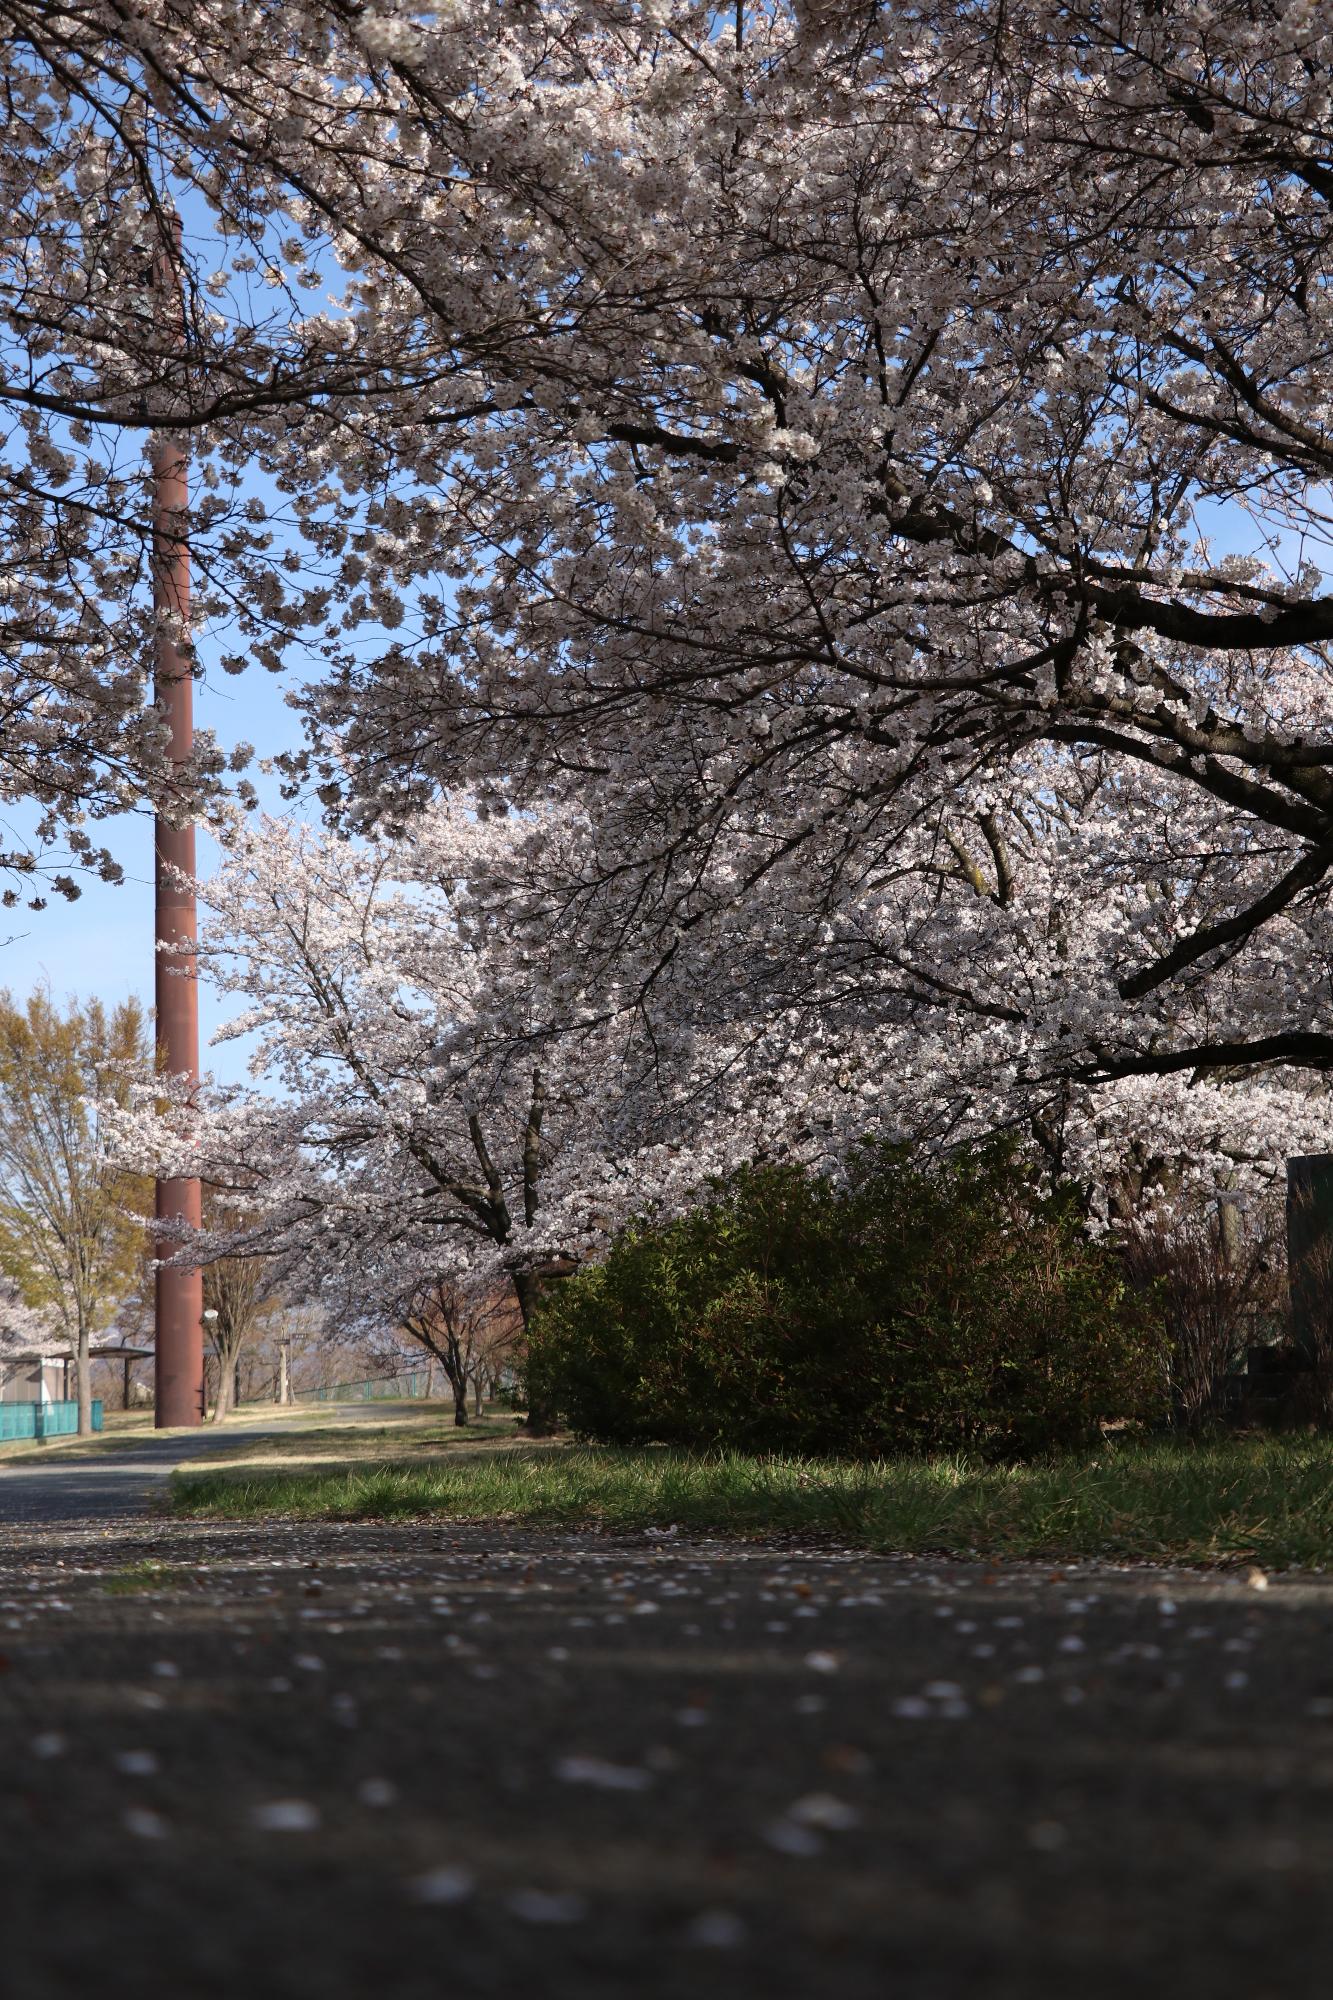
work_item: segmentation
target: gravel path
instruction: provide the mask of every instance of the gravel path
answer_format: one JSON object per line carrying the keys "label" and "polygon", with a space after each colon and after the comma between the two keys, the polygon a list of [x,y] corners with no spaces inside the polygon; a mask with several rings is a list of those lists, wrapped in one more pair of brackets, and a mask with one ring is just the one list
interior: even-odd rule
{"label": "gravel path", "polygon": [[1283,2000],[1323,1991],[1333,1931],[1333,1586],[1095,1568],[1069,1572],[844,1556],[798,1549],[431,1525],[250,1527],[125,1519],[109,1524],[11,1526],[0,1534],[0,1982],[10,2000],[87,1994],[310,2000],[527,1994],[541,2000],[759,1996],[759,2000],[1165,1995]]}

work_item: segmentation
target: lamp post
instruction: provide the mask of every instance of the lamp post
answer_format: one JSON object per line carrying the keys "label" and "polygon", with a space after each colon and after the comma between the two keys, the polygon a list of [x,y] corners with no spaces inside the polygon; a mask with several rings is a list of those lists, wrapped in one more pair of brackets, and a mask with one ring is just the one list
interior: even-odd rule
{"label": "lamp post", "polygon": [[[186,447],[180,435],[159,432],[153,443],[153,590],[155,615],[155,699],[169,726],[168,757],[175,768],[187,763],[193,752],[192,664],[189,653],[190,571],[186,529],[188,488]],[[155,819],[155,994],[158,1049],[163,1070],[197,1084],[199,1053],[194,826],[160,810]],[[199,1269],[159,1268],[155,1277],[156,1427],[196,1426],[203,1421],[205,1396],[202,1329],[202,1274]],[[154,291],[171,326],[184,336],[180,270],[181,223],[172,216],[173,243],[154,260]],[[155,1209],[158,1222],[201,1227],[201,1186],[197,1177],[157,1181]]]}

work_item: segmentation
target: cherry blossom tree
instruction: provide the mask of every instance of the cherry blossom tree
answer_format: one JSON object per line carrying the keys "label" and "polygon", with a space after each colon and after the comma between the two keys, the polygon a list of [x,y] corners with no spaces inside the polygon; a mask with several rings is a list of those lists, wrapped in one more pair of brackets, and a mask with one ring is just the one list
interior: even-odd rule
{"label": "cherry blossom tree", "polygon": [[304,583],[283,522],[294,477],[308,506],[329,492],[312,456],[293,474],[312,433],[336,431],[342,401],[411,397],[415,371],[407,350],[362,352],[344,306],[327,298],[329,232],[305,228],[294,161],[267,172],[265,129],[297,131],[306,77],[324,31],[317,15],[212,3],[186,10],[170,0],[103,0],[64,9],[4,0],[0,12],[6,104],[0,155],[0,802],[34,801],[40,809],[30,836],[0,847],[4,906],[78,894],[81,871],[119,881],[120,863],[89,827],[143,803],[177,817],[199,811],[216,795],[226,761],[204,731],[188,764],[173,764],[149,682],[153,645],[153,457],[166,438],[183,443],[193,486],[187,520],[174,524],[190,542],[194,623],[228,672],[254,659],[277,671],[298,629],[318,629],[328,598],[317,576]]}
{"label": "cherry blossom tree", "polygon": [[[942,1146],[1014,1129],[1041,1148],[1050,1168],[1082,1183],[1093,1218],[1117,1226],[1181,1203],[1249,1204],[1271,1186],[1288,1152],[1321,1149],[1333,1139],[1328,1096],[1293,1076],[1204,1080],[1179,1074],[1087,1081],[1062,1046],[1080,1047],[1045,987],[1091,987],[1098,975],[1103,873],[1074,867],[1077,845],[1021,899],[941,896],[940,876],[964,863],[933,837],[879,897],[863,894],[841,986],[829,977],[830,952],[807,965],[790,947],[804,937],[761,894],[743,907],[751,927],[694,928],[649,982],[612,978],[624,955],[568,952],[559,921],[542,934],[538,918],[583,881],[594,817],[564,808],[482,821],[465,801],[419,815],[407,836],[357,845],[278,821],[236,825],[221,874],[207,886],[203,960],[216,982],[249,1002],[229,1032],[255,1036],[251,1089],[206,1092],[163,1119],[151,1093],[119,1121],[120,1143],[136,1166],[171,1173],[190,1161],[231,1199],[202,1254],[265,1255],[280,1282],[322,1300],[335,1324],[371,1311],[379,1324],[408,1326],[437,1287],[476,1298],[511,1282],[526,1320],[546,1279],[572,1268],[633,1214],[674,1211],[744,1159],[789,1158],[837,1174],[864,1138]],[[959,968],[951,994],[924,982],[918,967],[946,960]],[[896,940],[913,937],[918,958],[904,964]],[[863,1005],[872,974],[879,1004]]]}
{"label": "cherry blossom tree", "polygon": [[567,1264],[572,1246],[598,1226],[592,1210],[607,1203],[623,1210],[628,1191],[613,1196],[636,1117],[644,1116],[627,1040],[612,1040],[602,1020],[574,1024],[550,1011],[559,971],[506,942],[468,905],[468,872],[493,838],[462,808],[439,808],[424,818],[409,841],[355,846],[274,820],[235,825],[224,867],[203,890],[211,913],[199,954],[217,985],[249,1002],[225,1032],[257,1038],[251,1071],[267,1088],[217,1093],[163,1118],[154,1106],[164,1082],[141,1091],[139,1112],[120,1121],[123,1144],[146,1146],[160,1170],[188,1156],[223,1198],[263,1205],[258,1221],[231,1234],[276,1257],[306,1255],[331,1268],[431,1247],[433,1275],[509,1274],[526,1317],[542,1276]]}
{"label": "cherry blossom tree", "polygon": [[[597,800],[597,827],[565,914],[622,979],[657,978],[682,935],[761,905],[807,964],[808,989],[852,996],[849,947],[866,886],[895,879],[903,849],[956,905],[953,933],[983,945],[973,901],[1039,899],[1076,829],[1133,828],[1101,855],[1108,901],[1090,990],[1049,973],[1039,1036],[1079,1080],[1326,1061],[1324,887],[1332,848],[1325,683],[1333,603],[1325,589],[1330,31],[1319,9],[1254,0],[1181,10],[1040,0],[713,7],[663,0],[515,8],[402,4],[94,5],[63,15],[4,0],[16,113],[9,126],[6,285],[18,617],[13,642],[29,665],[12,712],[35,715],[67,674],[61,765],[30,756],[23,781],[89,799],[118,757],[130,788],[149,783],[153,727],[142,706],[142,467],[106,453],[168,427],[188,430],[202,470],[193,527],[209,607],[274,665],[297,634],[324,653],[329,676],[309,696],[326,799],[358,825],[395,824],[443,787],[471,787],[482,805]],[[989,1019],[971,971],[903,937],[895,948],[914,981]],[[183,319],[150,309],[151,267],[171,238],[168,197],[185,217]],[[857,1005],[882,1010],[879,977],[866,975]]]}
{"label": "cherry blossom tree", "polygon": [[[711,8],[673,0],[509,8],[331,0],[39,10],[3,0],[19,97],[9,136],[8,290],[16,581],[34,686],[70,674],[66,743],[96,714],[133,785],[148,785],[152,730],[129,664],[142,658],[142,466],[106,453],[185,428],[200,468],[192,527],[209,611],[274,666],[300,637],[326,673],[307,699],[323,796],[386,868],[316,899],[262,972],[259,876],[230,911],[285,1106],[215,1105],[208,1116],[287,1229],[357,1242],[426,1224],[525,1275],[589,1242],[629,1188],[656,1198],[747,1147],[782,1142],[829,1158],[859,1128],[962,1134],[981,1121],[1026,1122],[1052,1159],[1111,1188],[1190,1148],[1229,1173],[1323,1122],[1323,1096],[1283,1072],[1326,1068],[1330,820],[1326,585],[1330,31],[1319,9],[1254,0],[1184,10],[1032,0]],[[168,194],[183,217],[181,317],[152,311],[153,263],[172,247]],[[355,940],[385,896],[400,939],[373,978]],[[461,799],[524,830],[489,852]],[[409,835],[419,858],[447,820],[453,860],[383,861]],[[97,744],[61,784],[91,798]],[[367,1055],[340,1015],[375,1027]]]}
{"label": "cherry blossom tree", "polygon": [[[170,141],[151,119],[151,50],[138,11],[97,6],[85,12],[6,4],[0,11],[6,102],[0,169],[0,799],[34,801],[40,809],[30,839],[9,842],[0,859],[12,878],[2,901],[41,907],[49,889],[73,899],[84,869],[119,881],[121,868],[110,846],[96,844],[89,825],[144,803],[187,815],[215,787],[222,760],[202,733],[192,765],[173,770],[149,685],[154,633],[152,440],[173,428],[196,438],[198,481],[192,519],[200,623],[237,617],[237,575],[272,536],[246,517],[220,430],[207,428],[244,381],[271,377],[274,347],[254,314],[209,311],[189,257],[180,257],[169,183],[186,188],[172,167]],[[256,599],[240,620],[261,644],[265,619]]]}
{"label": "cherry blossom tree", "polygon": [[[365,9],[339,58],[394,119],[353,172],[330,148],[310,170],[311,201],[367,275],[355,308],[360,338],[437,344],[441,370],[417,417],[369,405],[354,428],[384,481],[356,525],[308,514],[312,546],[340,566],[342,616],[409,628],[375,658],[350,648],[314,711],[341,729],[362,821],[407,810],[433,785],[467,783],[500,801],[599,794],[599,835],[579,916],[583,932],[669,952],[676,932],[775,878],[807,930],[853,918],[865,878],[887,871],[933,805],[946,807],[940,848],[974,847],[1004,896],[1026,892],[1015,858],[1031,843],[1011,781],[1131,798],[1154,847],[1122,842],[1104,865],[1125,921],[1104,936],[1084,1073],[1110,1076],[1328,1059],[1321,932],[1330,841],[1325,649],[1333,618],[1321,571],[1329,449],[1317,413],[1326,404],[1328,29],[1317,11],[1255,1],[1185,10],[1031,4],[741,8],[599,6],[523,14]],[[1240,958],[1249,984],[1223,1019],[1184,1005],[1167,1036],[1149,999]],[[1250,548],[1224,552],[1241,522]]]}

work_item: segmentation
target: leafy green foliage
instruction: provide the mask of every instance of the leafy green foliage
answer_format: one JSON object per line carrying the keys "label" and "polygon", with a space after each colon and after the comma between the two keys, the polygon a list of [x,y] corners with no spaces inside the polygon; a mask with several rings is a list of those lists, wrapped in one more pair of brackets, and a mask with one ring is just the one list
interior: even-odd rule
{"label": "leafy green foliage", "polygon": [[621,1444],[657,1442],[867,1457],[890,1451],[965,1450],[992,1456],[1020,1456],[1093,1438],[1107,1422],[1142,1422],[1163,1413],[1167,1378],[1162,1325],[1153,1304],[1128,1286],[1112,1252],[1085,1240],[1071,1194],[1043,1192],[1013,1148],[996,1146],[941,1162],[917,1162],[901,1151],[868,1148],[846,1188],[783,1166],[745,1168],[680,1220],[629,1228],[601,1263],[553,1287],[534,1326],[529,1381],[583,1436]]}

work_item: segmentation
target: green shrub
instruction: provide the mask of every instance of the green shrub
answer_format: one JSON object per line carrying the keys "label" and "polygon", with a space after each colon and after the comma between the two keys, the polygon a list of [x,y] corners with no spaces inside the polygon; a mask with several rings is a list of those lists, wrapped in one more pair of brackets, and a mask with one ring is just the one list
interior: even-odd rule
{"label": "green shrub", "polygon": [[668,1224],[644,1222],[625,1230],[602,1262],[554,1286],[537,1319],[529,1362],[529,1383],[584,1436],[622,1444],[648,1441],[857,1456],[945,1447],[1015,1457],[1092,1438],[1105,1423],[1154,1420],[1166,1405],[1166,1369],[1160,1313],[1126,1284],[1113,1253],[1084,1239],[1070,1192],[1044,1193],[1012,1148],[994,1146],[937,1164],[869,1146],[845,1188],[790,1167],[749,1167],[715,1189],[710,1200]]}

